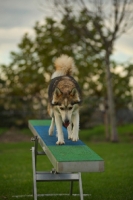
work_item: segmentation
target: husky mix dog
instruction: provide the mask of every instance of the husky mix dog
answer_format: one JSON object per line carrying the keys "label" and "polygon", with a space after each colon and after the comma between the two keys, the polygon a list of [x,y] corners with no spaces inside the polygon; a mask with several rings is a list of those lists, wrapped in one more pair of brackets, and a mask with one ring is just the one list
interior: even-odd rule
{"label": "husky mix dog", "polygon": [[49,102],[48,107],[48,112],[51,117],[52,117],[51,124],[49,130],[49,135],[52,135],[54,130],[54,126],[56,123],[56,126],[58,139],[59,140],[55,143],[59,145],[65,144],[64,137],[62,129],[62,125],[67,128],[68,134],[68,139],[70,139],[73,141],[77,141],[79,138],[79,105],[81,102],[81,92],[78,84],[74,78],[72,77],[74,70],[75,72],[75,67],[74,62],[72,58],[66,55],[62,55],[54,61],[56,71],[52,75],[48,91]]}

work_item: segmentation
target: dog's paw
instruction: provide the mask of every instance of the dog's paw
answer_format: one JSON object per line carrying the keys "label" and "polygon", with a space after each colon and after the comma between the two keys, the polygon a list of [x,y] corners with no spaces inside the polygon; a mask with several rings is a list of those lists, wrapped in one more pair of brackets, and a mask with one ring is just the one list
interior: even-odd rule
{"label": "dog's paw", "polygon": [[61,145],[65,144],[64,140],[60,140],[56,142],[57,145]]}
{"label": "dog's paw", "polygon": [[76,142],[80,139],[76,136],[72,136],[71,139],[72,141]]}
{"label": "dog's paw", "polygon": [[52,136],[53,135],[53,131],[55,131],[51,128],[49,128],[49,136]]}
{"label": "dog's paw", "polygon": [[68,136],[68,139],[71,140],[73,138],[70,136]]}

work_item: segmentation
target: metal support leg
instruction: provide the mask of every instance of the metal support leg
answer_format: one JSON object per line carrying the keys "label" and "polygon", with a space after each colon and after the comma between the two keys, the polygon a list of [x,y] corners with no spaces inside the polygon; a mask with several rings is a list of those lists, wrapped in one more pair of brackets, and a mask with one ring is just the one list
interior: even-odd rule
{"label": "metal support leg", "polygon": [[70,186],[70,196],[72,196],[73,190],[73,181],[71,181]]}
{"label": "metal support leg", "polygon": [[79,173],[79,186],[80,196],[80,200],[81,200],[85,199],[83,197],[83,193],[82,182],[81,173]]}
{"label": "metal support leg", "polygon": [[38,151],[37,153],[38,145],[38,140],[37,136],[32,138],[31,137],[31,141],[34,141],[34,156],[35,168],[36,168],[37,157]]}
{"label": "metal support leg", "polygon": [[35,159],[35,147],[32,147],[32,161],[33,175],[33,192],[34,200],[37,200],[37,192],[36,179],[36,172]]}
{"label": "metal support leg", "polygon": [[37,136],[34,138],[35,142],[35,168],[36,166],[37,160],[38,148],[38,140]]}

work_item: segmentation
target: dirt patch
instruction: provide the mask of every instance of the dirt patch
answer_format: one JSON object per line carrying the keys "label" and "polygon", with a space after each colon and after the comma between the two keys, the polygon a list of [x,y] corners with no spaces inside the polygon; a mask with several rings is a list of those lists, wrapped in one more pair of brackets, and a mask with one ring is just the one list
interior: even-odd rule
{"label": "dirt patch", "polygon": [[0,143],[6,143],[21,142],[26,142],[30,141],[32,136],[24,134],[18,129],[14,127],[13,127],[8,130],[4,132],[0,135]]}

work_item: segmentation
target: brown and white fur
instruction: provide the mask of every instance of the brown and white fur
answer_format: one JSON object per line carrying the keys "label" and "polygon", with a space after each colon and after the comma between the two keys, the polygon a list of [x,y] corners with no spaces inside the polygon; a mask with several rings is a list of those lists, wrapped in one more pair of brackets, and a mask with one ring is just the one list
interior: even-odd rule
{"label": "brown and white fur", "polygon": [[56,124],[58,140],[56,144],[60,145],[65,144],[64,137],[62,129],[62,125],[63,125],[67,128],[68,134],[68,139],[70,139],[73,141],[78,141],[79,137],[79,105],[81,101],[81,96],[80,89],[77,82],[75,80],[72,76],[75,69],[75,67],[74,62],[72,58],[67,56],[68,55],[62,55],[54,61],[56,71],[52,74],[51,80],[48,91],[49,101],[48,108],[48,112],[49,114],[52,118],[51,124],[49,130],[50,137],[53,133],[54,129],[54,125]]}

